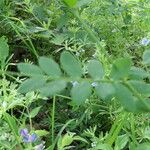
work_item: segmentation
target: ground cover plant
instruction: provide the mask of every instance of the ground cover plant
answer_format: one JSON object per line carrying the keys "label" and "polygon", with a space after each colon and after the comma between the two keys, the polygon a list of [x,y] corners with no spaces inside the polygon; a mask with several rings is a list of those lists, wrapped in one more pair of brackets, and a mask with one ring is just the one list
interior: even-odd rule
{"label": "ground cover plant", "polygon": [[0,150],[85,150],[150,150],[150,42],[150,0],[0,0],[0,106]]}

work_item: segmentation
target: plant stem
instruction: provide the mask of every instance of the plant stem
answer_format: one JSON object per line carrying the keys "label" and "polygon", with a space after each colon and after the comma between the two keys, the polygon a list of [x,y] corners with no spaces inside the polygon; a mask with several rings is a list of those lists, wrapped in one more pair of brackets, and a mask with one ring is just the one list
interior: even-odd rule
{"label": "plant stem", "polygon": [[54,140],[54,136],[55,132],[54,128],[55,124],[55,109],[56,97],[54,95],[53,100],[52,113],[52,123],[51,124],[52,128],[51,133],[52,131],[52,141],[51,141],[53,145]]}
{"label": "plant stem", "polygon": [[32,120],[30,115],[30,111],[29,111],[28,107],[26,107],[29,118],[30,128],[31,131],[33,129]]}
{"label": "plant stem", "polygon": [[81,18],[79,15],[78,11],[76,9],[75,11],[73,10],[71,11],[72,13],[79,21],[87,32],[92,40],[96,43],[99,49],[101,49],[102,54],[105,54],[104,50],[101,46],[99,38],[95,35],[95,34],[88,26]]}
{"label": "plant stem", "polygon": [[[26,34],[27,40],[28,41],[24,40],[24,39],[20,33],[17,29],[18,28],[15,24],[10,21],[8,21],[16,33],[24,43],[29,49],[32,54],[33,54],[36,59],[38,59],[39,56],[38,53],[35,48],[31,40],[31,38],[27,35]],[[14,17],[10,17],[8,18],[16,21],[19,21],[24,29],[27,30],[25,25],[24,24],[20,19]],[[29,45],[28,43],[29,41]]]}

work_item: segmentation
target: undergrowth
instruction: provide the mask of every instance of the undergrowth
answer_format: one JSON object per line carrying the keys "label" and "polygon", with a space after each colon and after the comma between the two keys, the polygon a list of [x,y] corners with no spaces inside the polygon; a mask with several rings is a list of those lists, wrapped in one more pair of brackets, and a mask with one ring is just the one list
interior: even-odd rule
{"label": "undergrowth", "polygon": [[65,149],[75,150],[150,150],[150,145],[150,61],[150,0],[45,0],[0,0],[0,92],[0,150],[67,150]]}

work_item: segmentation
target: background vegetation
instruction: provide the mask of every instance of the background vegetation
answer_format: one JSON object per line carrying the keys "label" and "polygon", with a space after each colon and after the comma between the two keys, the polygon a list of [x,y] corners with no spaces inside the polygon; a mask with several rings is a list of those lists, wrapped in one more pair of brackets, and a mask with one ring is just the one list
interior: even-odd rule
{"label": "background vegetation", "polygon": [[64,150],[68,149],[73,150],[150,150],[150,42],[150,0],[0,0],[0,75],[1,76],[0,85],[0,150],[55,150]]}

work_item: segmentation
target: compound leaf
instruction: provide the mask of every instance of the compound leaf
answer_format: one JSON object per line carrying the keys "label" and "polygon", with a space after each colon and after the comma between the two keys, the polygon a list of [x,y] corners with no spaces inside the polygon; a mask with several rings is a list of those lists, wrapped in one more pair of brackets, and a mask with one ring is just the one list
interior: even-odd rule
{"label": "compound leaf", "polygon": [[37,66],[32,64],[24,63],[19,63],[18,66],[17,65],[19,71],[25,75],[30,76],[38,76],[41,75],[39,76],[43,75],[43,71]]}
{"label": "compound leaf", "polygon": [[130,58],[120,58],[116,60],[113,64],[111,72],[111,78],[115,79],[119,79],[127,77],[129,73],[131,68],[132,62]]}
{"label": "compound leaf", "polygon": [[90,60],[92,61],[89,61],[88,66],[88,72],[92,78],[96,80],[101,79],[103,78],[104,74],[104,70],[102,64],[98,61],[94,60]]}
{"label": "compound leaf", "polygon": [[64,70],[69,76],[76,78],[80,78],[82,75],[82,71],[81,64],[73,55],[68,52],[64,52],[61,54],[60,61],[62,66]]}
{"label": "compound leaf", "polygon": [[87,82],[84,82],[80,83],[74,86],[71,91],[71,96],[74,104],[79,105],[83,104],[88,97],[90,96],[92,89],[91,88],[91,84]]}
{"label": "compound leaf", "polygon": [[40,57],[39,60],[39,65],[44,72],[51,77],[56,78],[61,76],[61,71],[58,64],[53,60],[54,59],[44,57]]}

